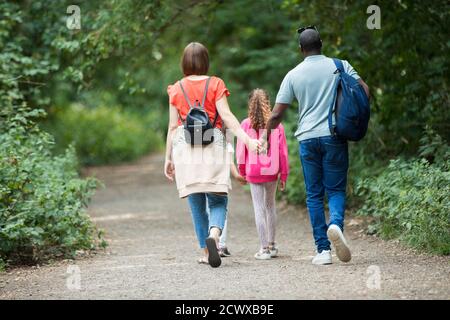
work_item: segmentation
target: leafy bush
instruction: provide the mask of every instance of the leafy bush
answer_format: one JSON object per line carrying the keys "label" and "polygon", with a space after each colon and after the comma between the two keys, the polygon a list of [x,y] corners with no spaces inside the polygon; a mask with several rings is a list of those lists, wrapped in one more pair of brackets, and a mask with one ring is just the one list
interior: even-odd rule
{"label": "leafy bush", "polygon": [[377,232],[382,236],[388,238],[399,238],[414,247],[441,254],[450,254],[450,170],[449,145],[440,138],[435,137],[430,140],[425,138],[421,141],[440,141],[444,144],[422,147],[422,151],[428,151],[434,146],[435,154],[445,155],[441,159],[434,158],[435,162],[431,164],[424,158],[406,161],[401,159],[392,160],[389,165],[378,177],[362,180],[358,185],[358,194],[365,197],[365,202],[359,213],[372,216],[376,220],[372,227],[373,231]]}
{"label": "leafy bush", "polygon": [[160,135],[148,124],[151,122],[159,122],[155,119],[150,119],[151,114],[146,118],[140,117],[136,114],[124,111],[117,107],[110,107],[102,106],[95,108],[88,108],[79,104],[74,104],[66,108],[55,110],[52,115],[53,119],[47,129],[55,136],[55,138],[58,150],[63,150],[70,144],[74,143],[77,154],[82,164],[87,164],[89,165],[107,163],[115,163],[128,160],[132,160],[150,151],[158,150],[162,146]]}
{"label": "leafy bush", "polygon": [[[445,167],[445,166],[450,158],[450,149],[447,144],[447,142],[430,127],[426,126],[422,137],[420,140],[421,145],[418,150],[420,157],[425,158],[431,163],[435,163]],[[447,170],[449,168],[447,164]]]}
{"label": "leafy bush", "polygon": [[92,179],[83,180],[78,178],[76,157],[73,148],[69,148],[63,155],[55,157],[52,153],[53,138],[48,134],[39,130],[32,119],[43,114],[41,110],[30,111],[25,108],[6,108],[1,112],[0,149],[0,266],[7,261],[22,261],[30,262],[50,256],[71,255],[78,249],[94,249],[97,237],[101,238],[84,210],[96,186],[96,181]]}

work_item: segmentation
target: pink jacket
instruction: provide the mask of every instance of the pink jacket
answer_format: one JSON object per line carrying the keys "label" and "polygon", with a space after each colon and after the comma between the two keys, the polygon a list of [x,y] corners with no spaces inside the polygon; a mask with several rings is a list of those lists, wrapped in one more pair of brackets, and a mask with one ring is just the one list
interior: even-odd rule
{"label": "pink jacket", "polygon": [[[270,146],[267,154],[262,154],[250,153],[245,144],[239,141],[237,143],[236,154],[239,172],[250,183],[261,183],[275,181],[280,177],[281,181],[286,181],[289,173],[289,166],[287,145],[285,133],[281,123],[277,128],[271,131]],[[241,124],[242,129],[252,138],[256,139],[259,138],[259,133],[251,127],[250,118],[246,118]]]}

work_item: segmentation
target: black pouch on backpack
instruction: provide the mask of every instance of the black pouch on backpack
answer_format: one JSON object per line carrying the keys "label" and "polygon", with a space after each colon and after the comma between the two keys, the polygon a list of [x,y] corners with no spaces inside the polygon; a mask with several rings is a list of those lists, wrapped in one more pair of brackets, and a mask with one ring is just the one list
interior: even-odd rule
{"label": "black pouch on backpack", "polygon": [[216,124],[218,116],[217,109],[213,123],[212,124],[207,113],[204,107],[205,103],[210,80],[209,77],[206,82],[204,95],[201,103],[201,105],[197,99],[193,105],[192,105],[182,85],[181,80],[179,83],[184,96],[188,104],[190,109],[186,116],[185,120],[181,122],[183,122],[186,143],[193,145],[208,145],[214,141],[214,137],[213,130]]}

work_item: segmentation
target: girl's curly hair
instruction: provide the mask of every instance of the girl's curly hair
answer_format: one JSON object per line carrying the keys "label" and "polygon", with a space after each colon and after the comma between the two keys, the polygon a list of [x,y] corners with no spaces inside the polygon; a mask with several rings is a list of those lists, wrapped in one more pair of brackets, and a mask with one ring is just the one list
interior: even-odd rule
{"label": "girl's curly hair", "polygon": [[248,97],[248,116],[250,120],[252,128],[256,130],[263,129],[265,128],[270,117],[271,113],[270,99],[266,91],[258,88],[251,91]]}

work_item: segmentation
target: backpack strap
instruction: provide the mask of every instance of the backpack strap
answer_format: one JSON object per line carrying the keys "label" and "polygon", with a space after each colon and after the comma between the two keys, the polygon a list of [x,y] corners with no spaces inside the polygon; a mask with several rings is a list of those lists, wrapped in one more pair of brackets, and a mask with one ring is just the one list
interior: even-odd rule
{"label": "backpack strap", "polygon": [[218,119],[218,112],[216,108],[216,111],[215,116],[212,126],[215,127],[216,125],[216,123]]}
{"label": "backpack strap", "polygon": [[[211,77],[209,77],[207,81],[205,86],[205,90],[202,102],[202,108],[204,108],[204,103],[205,103],[208,90],[209,84]],[[216,109],[215,115],[212,125],[215,128],[218,117],[218,112],[216,107]]]}
{"label": "backpack strap", "polygon": [[181,89],[185,99],[190,109],[194,108],[193,107],[190,102],[189,98],[186,93],[182,84],[182,80],[180,80],[179,83]]}
{"label": "backpack strap", "polygon": [[[206,99],[208,90],[211,77],[209,77],[206,82],[204,94],[201,105],[201,107],[205,110],[204,106]],[[216,109],[215,115],[212,125],[215,128],[218,117],[218,112],[216,107]]]}
{"label": "backpack strap", "polygon": [[333,59],[334,63],[337,69],[340,73],[345,73],[344,67],[342,61],[340,59],[334,58]]}
{"label": "backpack strap", "polygon": [[[331,135],[336,135],[335,128],[335,124],[334,126],[332,122],[333,118],[333,113],[335,110],[335,106],[337,102],[338,92],[338,87],[336,87],[336,88],[332,102],[329,108],[328,117],[328,124]],[[340,74],[345,73],[344,67],[342,62],[340,59],[334,58],[333,57],[333,61],[337,69],[334,73],[335,74],[339,73]],[[340,80],[338,80],[338,85],[339,87]]]}
{"label": "backpack strap", "polygon": [[211,77],[208,77],[208,78],[205,85],[205,89],[201,105],[201,108],[205,109],[204,108],[204,103],[205,103],[208,90]]}
{"label": "backpack strap", "polygon": [[184,120],[183,120],[179,111],[178,112],[178,118],[181,123],[184,124]]}

